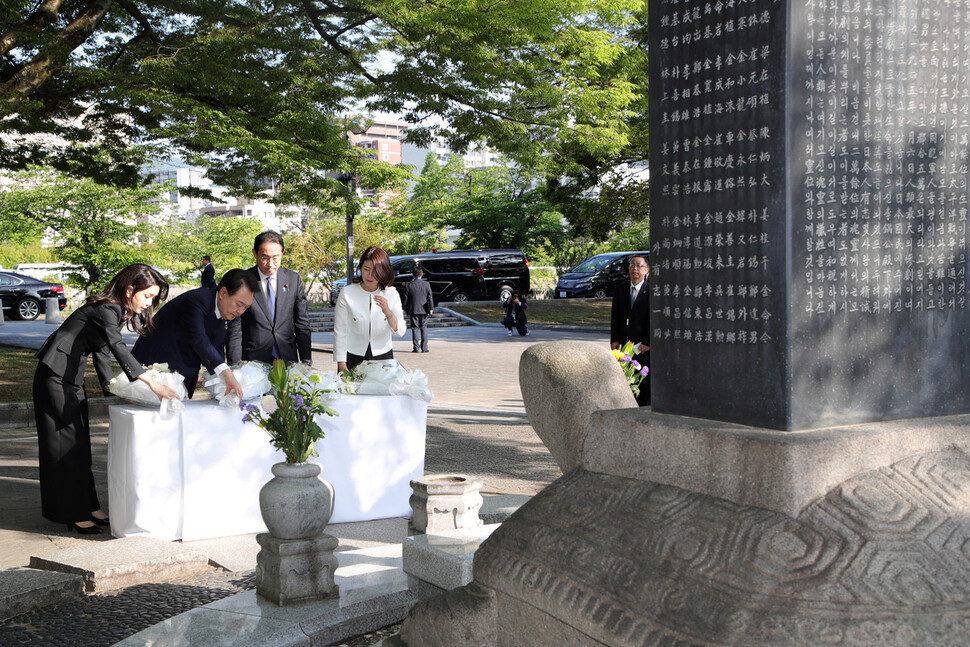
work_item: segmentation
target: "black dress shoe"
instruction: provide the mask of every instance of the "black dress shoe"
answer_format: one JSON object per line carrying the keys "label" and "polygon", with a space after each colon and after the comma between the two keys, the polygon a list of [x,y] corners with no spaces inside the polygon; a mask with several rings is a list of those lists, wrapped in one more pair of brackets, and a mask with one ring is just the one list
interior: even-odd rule
{"label": "black dress shoe", "polygon": [[102,534],[105,530],[97,524],[90,527],[83,527],[76,524],[78,523],[68,523],[66,526],[68,531],[77,531],[80,535]]}
{"label": "black dress shoe", "polygon": [[110,526],[110,520],[107,516],[103,519],[91,516],[90,521],[91,521],[98,526],[106,527]]}

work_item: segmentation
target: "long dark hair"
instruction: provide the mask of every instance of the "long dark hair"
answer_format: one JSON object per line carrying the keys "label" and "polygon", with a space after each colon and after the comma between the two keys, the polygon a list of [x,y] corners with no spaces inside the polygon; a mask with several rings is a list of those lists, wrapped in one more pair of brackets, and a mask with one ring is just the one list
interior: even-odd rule
{"label": "long dark hair", "polygon": [[[152,318],[154,309],[168,297],[168,283],[159,271],[146,264],[136,263],[124,268],[114,277],[103,291],[87,298],[86,304],[95,306],[107,303],[114,303],[123,307],[123,319],[129,322],[134,331],[143,336],[150,334],[154,329]],[[133,294],[147,289],[153,286],[159,286],[159,294],[153,299],[152,306],[137,314],[132,310],[127,292],[130,287]]]}
{"label": "long dark hair", "polygon": [[[370,246],[364,250],[360,258],[359,265],[361,268],[366,259],[372,261],[375,273],[380,289],[384,289],[393,284],[395,275],[387,252],[380,247],[376,246]],[[360,283],[362,280],[362,276],[353,278],[355,283]]]}

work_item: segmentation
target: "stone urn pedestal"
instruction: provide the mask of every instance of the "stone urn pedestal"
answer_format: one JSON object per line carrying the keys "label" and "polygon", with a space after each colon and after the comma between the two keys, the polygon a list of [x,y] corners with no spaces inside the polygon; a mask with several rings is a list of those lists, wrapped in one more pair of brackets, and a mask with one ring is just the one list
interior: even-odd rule
{"label": "stone urn pedestal", "polygon": [[409,500],[413,515],[409,529],[414,533],[422,533],[433,534],[438,532],[465,529],[476,529],[484,524],[478,515],[484,500],[479,492],[484,485],[481,480],[458,474],[434,474],[411,480],[410,485],[413,492]]}
{"label": "stone urn pedestal", "polygon": [[259,533],[256,538],[261,548],[257,556],[256,580],[257,594],[281,606],[294,603],[338,597],[339,589],[334,580],[334,573],[339,565],[333,551],[338,547],[338,539],[328,534],[309,539],[284,540],[274,537],[269,533]]}
{"label": "stone urn pedestal", "polygon": [[337,597],[340,592],[334,580],[334,573],[338,565],[334,552],[339,543],[336,537],[323,533],[333,512],[334,492],[331,484],[320,478],[321,466],[316,463],[277,463],[271,468],[275,477],[264,485],[259,496],[261,513],[269,531],[256,536],[261,549],[257,555],[256,582],[257,593],[281,606],[292,603]]}

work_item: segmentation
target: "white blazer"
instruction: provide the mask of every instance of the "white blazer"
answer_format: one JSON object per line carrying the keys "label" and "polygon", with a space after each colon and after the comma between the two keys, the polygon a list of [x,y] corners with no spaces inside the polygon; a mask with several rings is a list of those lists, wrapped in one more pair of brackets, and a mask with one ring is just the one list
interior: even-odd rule
{"label": "white blazer", "polygon": [[[360,356],[365,355],[369,343],[373,356],[392,350],[391,332],[400,337],[404,335],[406,328],[400,296],[396,288],[379,289],[372,293],[367,293],[359,283],[352,283],[340,292],[335,308],[334,335],[334,361],[339,362],[346,362],[348,352]],[[376,294],[385,297],[391,310],[397,321],[397,328],[392,330],[381,308],[372,302]]]}

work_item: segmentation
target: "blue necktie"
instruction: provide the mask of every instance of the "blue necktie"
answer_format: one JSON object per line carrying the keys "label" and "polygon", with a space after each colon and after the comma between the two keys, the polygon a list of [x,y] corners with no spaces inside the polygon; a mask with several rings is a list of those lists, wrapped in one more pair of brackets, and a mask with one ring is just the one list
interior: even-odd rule
{"label": "blue necktie", "polygon": [[271,277],[267,279],[267,296],[268,308],[271,322],[275,322],[275,293],[273,288],[272,281]]}

